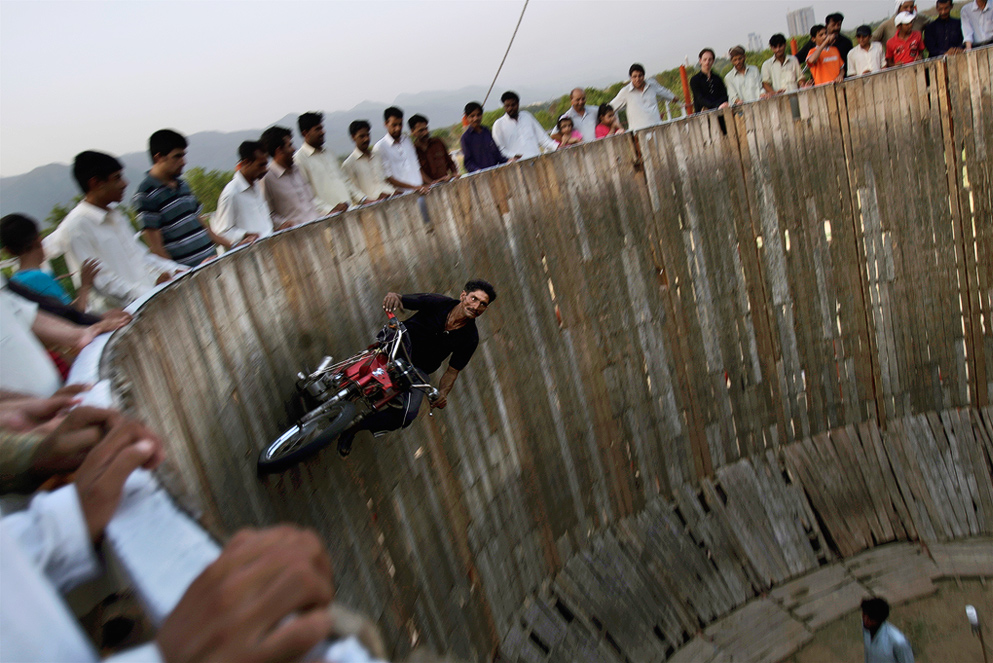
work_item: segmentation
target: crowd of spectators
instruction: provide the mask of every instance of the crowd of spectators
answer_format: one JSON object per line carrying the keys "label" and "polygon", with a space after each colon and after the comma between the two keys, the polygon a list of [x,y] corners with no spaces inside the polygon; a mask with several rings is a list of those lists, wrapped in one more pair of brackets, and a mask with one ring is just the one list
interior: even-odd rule
{"label": "crowd of spectators", "polygon": [[[274,126],[239,146],[236,173],[220,194],[216,214],[209,221],[183,177],[188,141],[172,129],[157,130],[149,139],[150,167],[132,199],[143,243],[119,209],[126,187],[122,164],[111,155],[89,150],[76,155],[72,171],[83,198],[44,242],[37,221],[19,213],[0,219],[0,245],[19,260],[15,273],[0,291],[0,493],[29,493],[73,471],[76,479],[55,491],[38,493],[27,509],[2,518],[2,645],[4,655],[25,659],[94,660],[96,656],[56,594],[97,571],[96,548],[132,469],[157,465],[163,452],[156,435],[115,411],[78,406],[84,386],[63,384],[73,356],[99,335],[129,324],[131,315],[123,311],[157,287],[218,254],[287,228],[406,192],[427,195],[432,186],[458,178],[461,172],[443,141],[430,135],[428,119],[391,107],[383,112],[386,136],[371,146],[371,123],[358,118],[347,128],[355,146],[342,164],[326,147],[322,113],[301,114],[296,125],[304,143],[297,148],[291,128]],[[326,552],[313,535],[288,529],[237,536],[204,578],[195,582],[160,632],[155,650],[167,660],[180,660],[194,641],[217,646],[212,658],[237,660],[242,652],[231,636],[267,624],[262,640],[276,652],[301,654],[328,631],[326,607],[334,593]],[[714,72],[715,50],[706,47],[699,54],[699,71],[689,82],[695,112],[719,109],[949,53],[988,44],[993,38],[993,9],[987,0],[973,0],[961,9],[961,19],[951,18],[952,0],[938,0],[934,20],[917,13],[914,1],[907,0],[875,31],[860,25],[854,44],[841,33],[844,16],[832,13],[810,31],[810,42],[792,56],[781,33],[769,39],[772,55],[759,67],[747,63],[745,49],[736,45],[728,53],[733,68],[722,78]],[[569,107],[549,134],[512,91],[502,93],[503,114],[490,129],[482,124],[482,104],[466,103],[461,148],[464,169],[470,173],[663,122],[659,102],[681,101],[634,63],[628,81],[608,103],[587,107],[584,89],[573,89]],[[50,253],[61,253],[77,279],[74,297],[43,268]],[[218,627],[223,615],[203,610],[225,592],[250,606]],[[47,646],[31,640],[29,624],[41,618],[55,630]],[[237,571],[244,565],[258,569],[257,575]]]}

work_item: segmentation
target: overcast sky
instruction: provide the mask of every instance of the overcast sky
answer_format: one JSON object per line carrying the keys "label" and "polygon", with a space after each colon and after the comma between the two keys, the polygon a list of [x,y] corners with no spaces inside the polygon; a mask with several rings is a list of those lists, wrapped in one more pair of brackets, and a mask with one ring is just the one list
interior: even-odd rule
{"label": "overcast sky", "polygon": [[[14,175],[51,162],[68,163],[79,150],[96,149],[117,154],[142,150],[150,132],[168,126],[188,134],[205,130],[230,131],[262,127],[291,112],[346,110],[365,100],[391,102],[398,94],[490,85],[523,6],[523,0],[395,1],[365,0],[361,2],[309,1],[89,1],[1,0],[0,5],[0,176]],[[819,22],[832,10],[844,13],[846,31],[893,13],[892,0],[828,1],[737,0],[627,1],[531,0],[516,40],[496,87],[539,86],[566,92],[573,86],[625,77],[630,62],[642,62],[650,74],[676,66],[706,45],[722,53],[754,31],[766,42],[774,32],[786,32],[786,11],[812,5]]]}

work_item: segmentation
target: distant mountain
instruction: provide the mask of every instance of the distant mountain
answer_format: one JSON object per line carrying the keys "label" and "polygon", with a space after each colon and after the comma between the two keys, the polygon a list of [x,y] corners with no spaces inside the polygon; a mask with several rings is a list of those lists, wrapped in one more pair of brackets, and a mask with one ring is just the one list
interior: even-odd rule
{"label": "distant mountain", "polygon": [[[389,104],[403,108],[407,116],[419,113],[428,117],[432,128],[440,128],[461,121],[465,103],[473,100],[482,101],[487,88],[476,86],[453,91],[440,91],[400,95],[391,103],[364,101],[347,111],[325,113],[326,148],[343,157],[354,149],[347,129],[351,121],[364,118],[372,124],[374,141],[383,136],[382,112]],[[20,175],[0,178],[0,215],[15,212],[26,213],[43,221],[55,204],[67,204],[80,192],[71,175],[71,166],[66,164],[49,164]],[[188,136],[188,168],[199,166],[208,170],[233,170],[237,159],[237,147],[242,141],[257,139],[262,128],[224,133],[215,131],[194,133]],[[131,184],[126,195],[128,200],[150,165],[146,151],[128,153],[118,157],[125,166],[124,176]],[[515,88],[526,104],[561,93],[527,88]],[[298,113],[292,113],[271,123],[294,129],[298,147],[301,142],[296,126]],[[491,109],[499,106],[499,96],[504,88],[494,90],[486,106]]]}

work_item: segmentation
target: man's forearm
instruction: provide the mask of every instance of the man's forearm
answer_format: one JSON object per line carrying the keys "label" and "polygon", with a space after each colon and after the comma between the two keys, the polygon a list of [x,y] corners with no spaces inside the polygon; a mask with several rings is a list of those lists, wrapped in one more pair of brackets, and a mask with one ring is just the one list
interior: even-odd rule
{"label": "man's forearm", "polygon": [[439,392],[443,397],[447,397],[454,385],[459,373],[459,371],[449,366],[441,379],[439,385]]}

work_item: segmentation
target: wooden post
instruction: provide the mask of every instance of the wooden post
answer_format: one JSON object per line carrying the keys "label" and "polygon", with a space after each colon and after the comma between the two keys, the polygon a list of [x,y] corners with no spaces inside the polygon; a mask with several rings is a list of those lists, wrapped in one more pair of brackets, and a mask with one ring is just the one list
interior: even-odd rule
{"label": "wooden post", "polygon": [[686,64],[680,66],[680,75],[683,89],[684,99],[684,105],[687,115],[692,114],[693,112],[693,107],[686,69]]}

